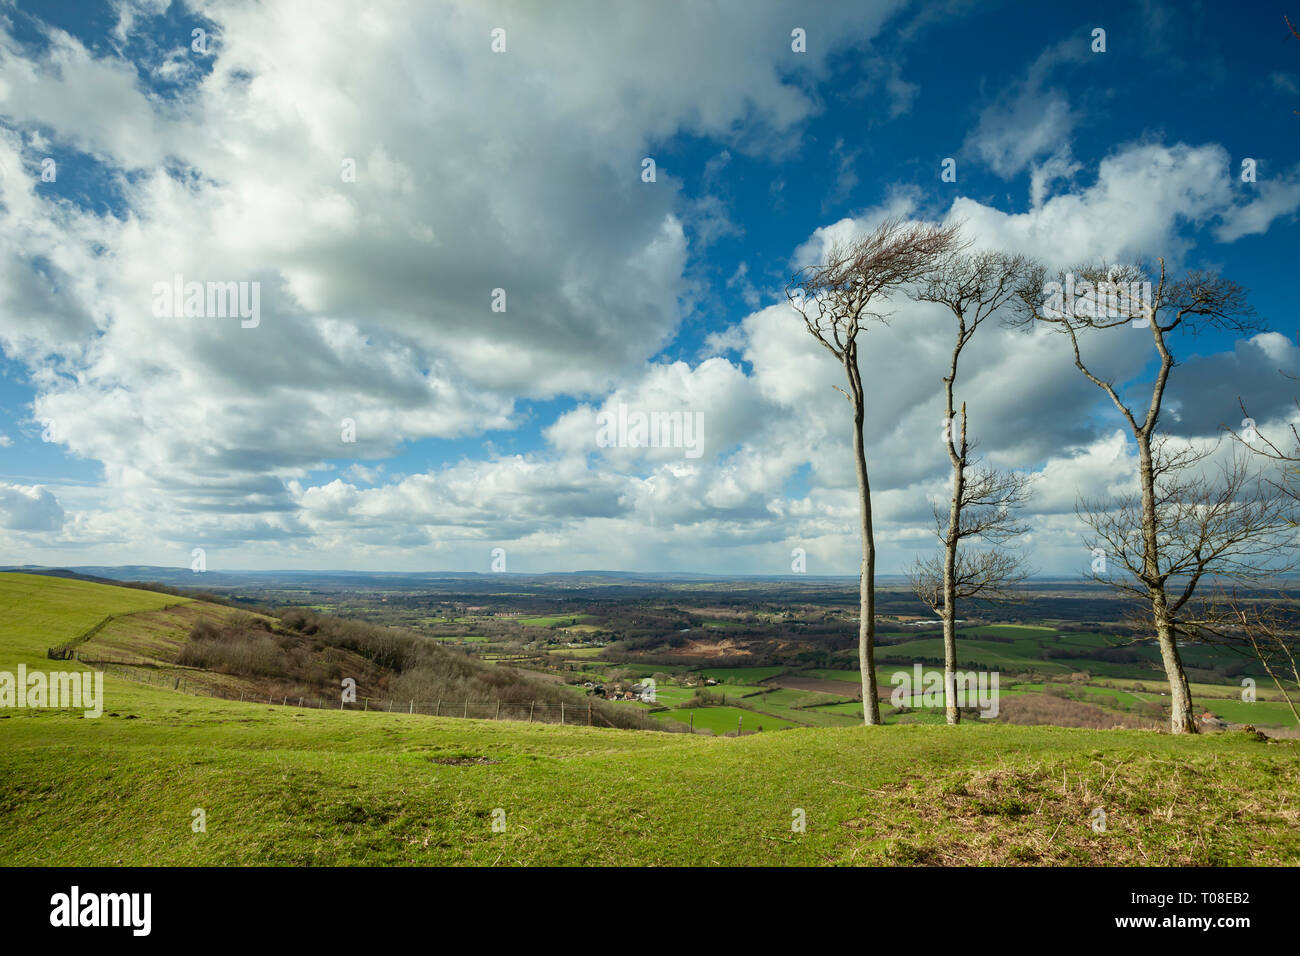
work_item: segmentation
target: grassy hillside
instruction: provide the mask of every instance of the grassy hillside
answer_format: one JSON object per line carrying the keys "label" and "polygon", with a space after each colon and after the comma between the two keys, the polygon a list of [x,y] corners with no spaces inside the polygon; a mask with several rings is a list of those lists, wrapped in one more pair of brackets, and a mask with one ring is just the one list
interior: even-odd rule
{"label": "grassy hillside", "polygon": [[[1242,733],[1180,739],[1154,733],[988,725],[797,729],[734,739],[373,713],[300,710],[190,696],[108,677],[104,717],[94,721],[74,712],[0,710],[0,857],[8,864],[738,864],[1017,863],[1197,864],[1300,863],[1300,743],[1259,741]],[[78,636],[109,613],[156,612],[177,598],[58,579],[0,574],[0,670],[17,664],[71,670],[77,663],[45,661],[44,648]],[[192,832],[192,810],[206,811],[207,832]],[[1096,806],[1107,811],[1106,833],[1090,827]],[[807,831],[791,831],[796,809],[804,811]],[[504,832],[491,829],[497,808],[504,810]]]}
{"label": "grassy hillside", "polygon": [[0,648],[5,666],[46,661],[46,649],[79,638],[111,616],[157,610],[171,606],[189,603],[189,599],[147,591],[98,585],[59,577],[9,573],[0,573]]}
{"label": "grassy hillside", "polygon": [[[43,615],[51,645],[73,649],[81,662],[125,679],[195,693],[249,700],[337,703],[343,677],[355,681],[357,705],[367,710],[405,705],[413,712],[435,713],[444,702],[479,707],[478,716],[487,716],[501,700],[499,716],[536,716],[538,720],[559,719],[562,707],[588,709],[582,693],[506,665],[498,666],[472,659],[408,629],[321,615],[294,607],[276,617],[196,600],[159,607],[156,601],[123,605],[128,611],[103,617],[88,629],[70,630],[63,641],[58,628],[69,619],[65,611],[94,606],[94,594],[124,590],[89,582],[9,574],[5,586],[11,596],[21,594],[26,613]],[[592,700],[592,721],[607,726],[653,729],[657,724],[639,708],[627,708]],[[49,580],[62,580],[64,587],[49,588]],[[66,584],[82,589],[70,593]]]}

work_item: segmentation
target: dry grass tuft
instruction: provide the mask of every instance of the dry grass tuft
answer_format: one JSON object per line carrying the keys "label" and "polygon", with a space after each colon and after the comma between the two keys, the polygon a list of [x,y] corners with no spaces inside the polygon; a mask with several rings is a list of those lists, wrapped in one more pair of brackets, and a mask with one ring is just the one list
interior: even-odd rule
{"label": "dry grass tuft", "polygon": [[1120,762],[1097,760],[1074,767],[1034,762],[952,774],[883,788],[873,813],[842,824],[867,838],[852,853],[854,861],[907,865],[1241,865],[1266,862],[1300,863],[1300,808],[1294,796],[1294,765],[1283,759],[1234,774],[1222,755],[1178,759],[1133,752]]}

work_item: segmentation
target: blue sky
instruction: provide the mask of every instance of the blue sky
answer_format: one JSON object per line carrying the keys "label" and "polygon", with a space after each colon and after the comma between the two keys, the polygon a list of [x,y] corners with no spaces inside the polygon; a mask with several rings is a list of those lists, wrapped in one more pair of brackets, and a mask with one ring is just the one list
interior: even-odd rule
{"label": "blue sky", "polygon": [[[1300,204],[1300,44],[1271,4],[938,4],[631,4],[605,11],[574,4],[331,4],[176,4],[145,2],[0,5],[0,563],[187,565],[199,547],[212,567],[488,570],[492,548],[505,548],[512,571],[607,569],[782,573],[801,547],[814,573],[851,573],[858,562],[847,409],[832,387],[841,375],[783,304],[783,282],[831,237],[866,229],[890,212],[921,220],[962,219],[975,243],[1041,256],[1051,265],[1165,255],[1174,269],[1212,268],[1242,283],[1271,332],[1242,342],[1220,332],[1180,337],[1166,425],[1180,440],[1211,441],[1241,420],[1238,397],[1273,431],[1293,421],[1298,349],[1291,276]],[[1087,566],[1074,499],[1123,492],[1133,470],[1117,417],[1052,340],[990,327],[973,349],[958,386],[989,462],[1037,475],[1028,550],[1042,574],[1070,574]],[[891,326],[868,334],[868,433],[884,572],[932,549],[930,502],[943,496],[946,462],[938,442],[938,380],[947,342],[945,316],[899,300]],[[155,316],[153,287],[180,272],[190,281],[260,283],[262,311],[254,328],[229,318]],[[704,454],[599,445],[596,415],[619,408],[702,415]],[[1099,367],[1138,390],[1150,370],[1150,340],[1133,335],[1096,342]]]}

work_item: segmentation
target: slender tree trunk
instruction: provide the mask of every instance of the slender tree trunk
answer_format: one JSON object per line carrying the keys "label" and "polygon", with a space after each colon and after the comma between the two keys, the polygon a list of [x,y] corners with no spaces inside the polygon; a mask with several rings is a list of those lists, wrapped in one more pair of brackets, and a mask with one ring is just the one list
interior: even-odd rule
{"label": "slender tree trunk", "polygon": [[875,632],[874,609],[875,598],[874,591],[875,552],[870,490],[863,435],[864,413],[864,399],[854,351],[846,354],[846,364],[854,394],[854,449],[859,490],[860,518],[863,547],[860,584],[859,658],[862,684],[864,721],[865,725],[881,725],[881,720],[874,660],[874,638]]}
{"label": "slender tree trunk", "polygon": [[1157,640],[1170,690],[1172,734],[1197,733],[1189,685],[1177,646],[1176,630],[1170,618],[1165,583],[1159,569],[1158,535],[1155,508],[1154,471],[1149,435],[1141,432],[1137,437],[1139,449],[1139,468],[1142,500],[1143,568],[1151,604]]}
{"label": "slender tree trunk", "polygon": [[945,711],[946,722],[951,725],[959,724],[960,713],[957,705],[955,679],[957,663],[955,625],[956,603],[956,563],[960,534],[961,505],[964,493],[964,471],[966,448],[966,411],[963,403],[960,444],[953,430],[956,426],[953,391],[960,345],[954,353],[950,374],[945,380],[946,413],[947,431],[945,438],[953,475],[953,488],[946,536],[942,585],[944,601],[941,618],[943,623]]}
{"label": "slender tree trunk", "polygon": [[957,665],[955,624],[956,602],[956,561],[960,512],[960,503],[964,482],[964,469],[958,463],[954,468],[954,493],[950,504],[949,525],[945,545],[943,581],[944,606],[942,612],[945,668],[944,679],[946,720],[948,724],[957,724],[961,720],[956,698],[955,676]]}
{"label": "slender tree trunk", "polygon": [[1156,623],[1156,630],[1162,659],[1170,688],[1172,733],[1197,733],[1189,685],[1177,647],[1175,629],[1169,621],[1163,590],[1153,589],[1152,600]]}

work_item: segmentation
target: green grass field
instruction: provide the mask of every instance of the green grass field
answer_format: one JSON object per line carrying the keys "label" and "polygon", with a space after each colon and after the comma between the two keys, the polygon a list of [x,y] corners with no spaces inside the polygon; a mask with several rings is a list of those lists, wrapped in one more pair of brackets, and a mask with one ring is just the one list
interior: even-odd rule
{"label": "green grass field", "polygon": [[791,689],[766,690],[753,700],[766,706],[770,705],[785,706],[795,708],[809,707],[841,702],[847,698],[815,691],[807,691]]}
{"label": "green grass field", "polygon": [[860,683],[861,679],[861,673],[858,669],[838,668],[815,668],[800,672],[800,674],[824,680],[833,680]]}
{"label": "green grass field", "polygon": [[969,628],[961,627],[957,628],[957,634],[976,637],[985,636],[1019,638],[1050,635],[1056,633],[1054,629],[1049,627],[1033,625],[988,625],[986,626]]}
{"label": "green grass field", "polygon": [[[957,657],[959,665],[1013,671],[1035,670],[1047,673],[1067,673],[1080,668],[1070,662],[1062,660],[1043,661],[1039,655],[1039,641],[1034,639],[1005,643],[980,640],[976,638],[960,638],[957,644]],[[877,660],[882,663],[909,663],[917,658],[943,659],[943,641],[940,636],[909,641],[903,644],[880,648],[877,653]]]}
{"label": "green grass field", "polygon": [[761,693],[766,688],[757,686],[721,684],[710,687],[698,686],[693,688],[661,683],[656,686],[656,695],[660,703],[674,706],[691,699],[701,692],[706,692],[718,699],[729,703]]}
{"label": "green grass field", "polygon": [[[0,857],[6,865],[422,865],[997,864],[1188,865],[1300,864],[1300,741],[1259,742],[1243,733],[1184,738],[1139,731],[1087,731],[968,722],[959,725],[776,729],[771,719],[746,712],[765,732],[738,738],[278,707],[189,696],[108,676],[104,716],[90,720],[73,711],[0,710]],[[77,662],[45,660],[45,648],[76,637],[110,613],[158,610],[176,598],[53,578],[0,573],[0,668],[81,669]],[[1092,832],[1090,811],[1106,807],[1107,832]],[[193,810],[206,813],[206,833],[192,831]],[[807,832],[791,831],[796,809],[806,814]],[[504,813],[504,831],[492,830],[495,810]]]}
{"label": "green grass field", "polygon": [[697,673],[704,677],[731,684],[753,685],[784,672],[785,668],[779,666],[755,667],[701,668]]}
{"label": "green grass field", "polygon": [[[1058,652],[1076,647],[1081,654],[1125,642],[1108,635],[1092,632],[1058,632],[1052,628],[1026,625],[991,625],[958,629],[958,661],[961,666],[975,666],[1015,673],[1062,674],[1085,671],[1095,677],[1113,678],[1132,677],[1136,667],[1149,670],[1154,680],[1160,677],[1159,652],[1154,640],[1130,645],[1143,662],[1139,665],[1077,657],[1046,657],[1044,651]],[[907,662],[919,657],[938,661],[943,655],[942,636],[933,634],[878,648],[877,658],[881,663]],[[1192,678],[1212,673],[1212,664],[1240,660],[1225,648],[1190,643],[1181,650],[1184,663]]]}
{"label": "green grass field", "polygon": [[[1215,684],[1191,681],[1189,687],[1195,699],[1218,699],[1223,698],[1240,700],[1242,689],[1240,684]],[[1157,679],[1138,680],[1134,679],[1118,678],[1107,679],[1107,683],[1138,693],[1147,698],[1159,695],[1160,691],[1168,689],[1158,676]],[[1282,700],[1281,696],[1274,685],[1269,681],[1257,681],[1257,695],[1259,700]]]}
{"label": "green grass field", "polygon": [[[1198,712],[1209,711],[1233,723],[1248,723],[1267,728],[1295,727],[1295,719],[1276,688],[1264,681],[1257,682],[1258,701],[1253,705],[1241,702],[1241,686],[1198,683],[1193,681],[1190,686]],[[1003,677],[1000,694],[1040,693],[1050,686],[1065,688],[1074,699],[1115,710],[1131,711],[1137,704],[1162,702],[1162,691],[1168,691],[1160,672],[1147,679],[1100,677],[1115,687],[1059,682],[1051,686],[1040,681],[1019,682]],[[857,684],[860,680],[860,671],[848,668],[816,668],[798,671],[797,676]],[[1113,639],[1097,633],[1062,633],[1059,639],[1064,642],[1100,646]],[[900,663],[880,665],[877,669],[877,678],[881,688],[892,689],[891,675],[900,670],[913,677],[912,667]],[[905,647],[921,646],[917,650],[932,650],[929,642],[942,640],[926,638],[907,643]],[[837,714],[850,712],[846,707],[817,707]],[[929,664],[922,667],[923,674],[939,673],[940,669]],[[1011,645],[991,644],[995,648],[1004,649]],[[942,643],[935,643],[938,653],[942,653]],[[789,712],[776,710],[785,716],[795,716]],[[1030,629],[1007,625],[1000,628]],[[992,631],[992,627],[972,630]],[[960,647],[979,642],[963,642]],[[990,661],[990,668],[998,666]]]}
{"label": "green grass field", "polygon": [[1258,700],[1250,703],[1239,700],[1226,699],[1220,700],[1201,699],[1197,703],[1227,721],[1264,727],[1295,726],[1295,718],[1289,707],[1284,703]]}
{"label": "green grass field", "polygon": [[814,692],[789,689],[774,689],[766,686],[753,689],[757,692],[743,697],[739,701],[739,706],[773,715],[800,726],[819,727],[836,727],[851,726],[861,721],[860,716],[856,719],[841,714],[824,711],[818,706],[844,701],[844,697]]}
{"label": "green grass field", "polygon": [[0,654],[0,667],[21,663],[44,665],[48,662],[45,649],[76,639],[109,616],[156,610],[189,601],[184,598],[147,591],[115,587],[99,587],[68,579],[33,575],[0,573]]}
{"label": "green grass field", "polygon": [[[1117,706],[1130,707],[1144,702],[1144,698],[1124,690],[1083,685],[1058,684],[1052,685],[1041,683],[1027,682],[1013,685],[1016,691],[1036,693],[1044,692],[1050,686],[1064,688],[1069,691],[1072,697],[1105,706]],[[1150,697],[1146,695],[1145,700],[1149,701]]]}
{"label": "green grass field", "polygon": [[518,623],[531,626],[540,627],[566,626],[580,623],[593,617],[588,614],[579,614],[570,616],[543,616],[523,618],[518,618]]}
{"label": "green grass field", "polygon": [[697,687],[697,689],[706,691],[716,696],[723,698],[728,702],[742,698],[748,698],[761,693],[768,689],[765,685],[761,685],[737,683],[724,683],[708,686]]}
{"label": "green grass field", "polygon": [[689,708],[676,708],[654,714],[661,719],[672,719],[688,725],[692,720],[696,730],[709,730],[716,734],[735,733],[742,725],[746,734],[756,731],[761,727],[764,731],[793,728],[795,724],[770,715],[732,706],[708,706]]}
{"label": "green grass field", "polygon": [[669,684],[665,685],[656,685],[656,700],[659,704],[672,707],[685,702],[693,698],[696,692],[694,688],[689,688]]}

